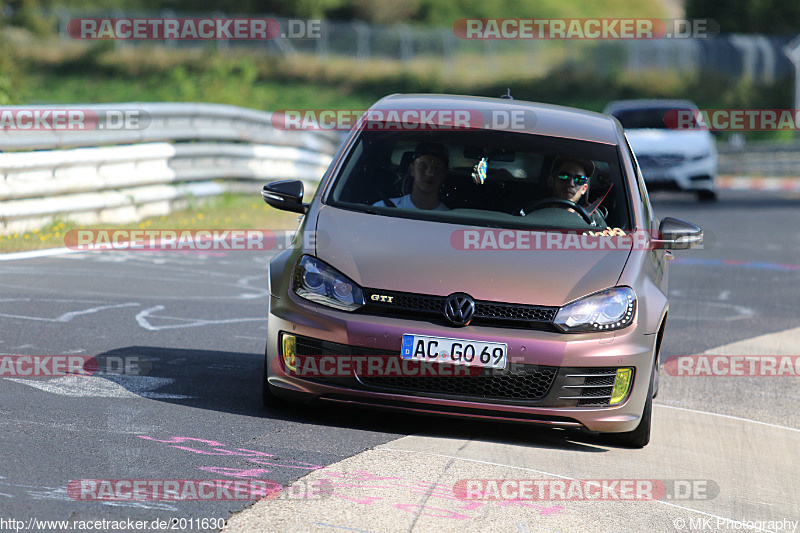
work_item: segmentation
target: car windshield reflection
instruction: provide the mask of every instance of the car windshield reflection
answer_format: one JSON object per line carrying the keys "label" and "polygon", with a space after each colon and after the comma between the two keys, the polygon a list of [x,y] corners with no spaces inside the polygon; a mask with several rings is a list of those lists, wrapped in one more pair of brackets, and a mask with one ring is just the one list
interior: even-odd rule
{"label": "car windshield reflection", "polygon": [[609,228],[631,229],[627,187],[621,171],[617,147],[606,144],[504,131],[470,130],[466,131],[432,132],[362,131],[325,201],[330,205],[389,217],[416,218],[442,222],[491,227],[514,228],[563,228],[568,229]]}

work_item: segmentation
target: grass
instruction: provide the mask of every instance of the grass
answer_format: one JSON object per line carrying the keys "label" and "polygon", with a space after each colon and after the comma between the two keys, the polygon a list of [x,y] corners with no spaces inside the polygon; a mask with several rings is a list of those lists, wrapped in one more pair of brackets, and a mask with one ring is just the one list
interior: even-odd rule
{"label": "grass", "polygon": [[249,195],[227,194],[202,202],[191,202],[188,209],[177,211],[165,216],[147,218],[139,222],[124,224],[101,224],[89,226],[77,224],[66,220],[57,220],[45,227],[22,233],[0,235],[0,253],[6,253],[51,248],[64,247],[67,231],[79,229],[136,230],[140,229],[153,230],[158,229],[191,230],[201,229],[220,230],[231,229],[294,230],[298,223],[298,214],[278,210],[266,205],[260,198]]}
{"label": "grass", "polygon": [[68,77],[47,73],[30,74],[21,90],[29,103],[75,104],[81,103],[156,102],[206,102],[236,105],[265,110],[290,109],[365,108],[371,98],[348,94],[344,91],[322,90],[317,84],[273,81],[263,82],[249,86],[234,78],[218,82],[211,86],[200,84],[187,89],[169,80],[111,78],[86,74],[78,74]]}

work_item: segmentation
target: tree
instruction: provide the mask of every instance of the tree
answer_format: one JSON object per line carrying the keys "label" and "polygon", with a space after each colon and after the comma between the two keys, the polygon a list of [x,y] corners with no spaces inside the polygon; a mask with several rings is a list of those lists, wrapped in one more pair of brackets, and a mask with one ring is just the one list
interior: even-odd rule
{"label": "tree", "polygon": [[796,0],[687,0],[685,7],[687,18],[710,18],[718,22],[720,33],[760,33],[778,35],[795,35],[800,33],[800,2]]}

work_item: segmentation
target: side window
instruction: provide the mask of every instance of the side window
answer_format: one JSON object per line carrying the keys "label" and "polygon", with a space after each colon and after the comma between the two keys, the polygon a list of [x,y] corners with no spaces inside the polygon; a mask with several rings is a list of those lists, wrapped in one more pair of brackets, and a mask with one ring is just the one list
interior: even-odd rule
{"label": "side window", "polygon": [[625,135],[626,147],[631,159],[636,175],[639,194],[642,201],[644,211],[644,215],[648,225],[648,229],[652,229],[653,217],[652,207],[650,203],[647,191],[636,157],[632,150],[628,141],[627,137]]}

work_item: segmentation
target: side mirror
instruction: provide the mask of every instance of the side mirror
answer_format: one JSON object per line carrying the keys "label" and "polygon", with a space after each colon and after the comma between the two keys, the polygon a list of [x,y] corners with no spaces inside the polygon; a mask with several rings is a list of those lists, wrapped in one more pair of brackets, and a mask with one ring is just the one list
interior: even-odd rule
{"label": "side mirror", "polygon": [[703,230],[692,223],[670,217],[666,217],[661,222],[659,226],[659,238],[652,241],[655,244],[659,244],[661,248],[668,249],[689,249],[695,247],[703,242]]}
{"label": "side mirror", "polygon": [[305,214],[308,209],[308,204],[303,204],[302,201],[304,190],[303,182],[298,180],[284,180],[282,181],[276,181],[263,186],[261,193],[263,200],[269,205],[278,209]]}

